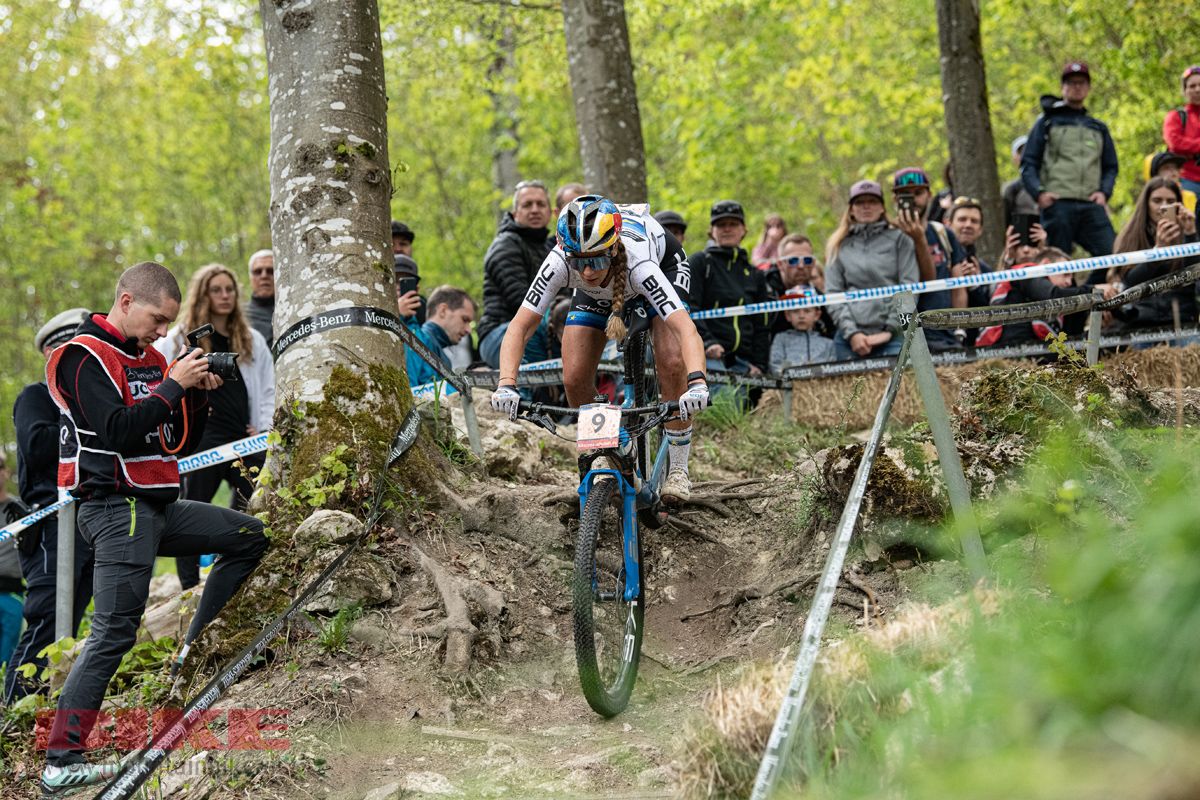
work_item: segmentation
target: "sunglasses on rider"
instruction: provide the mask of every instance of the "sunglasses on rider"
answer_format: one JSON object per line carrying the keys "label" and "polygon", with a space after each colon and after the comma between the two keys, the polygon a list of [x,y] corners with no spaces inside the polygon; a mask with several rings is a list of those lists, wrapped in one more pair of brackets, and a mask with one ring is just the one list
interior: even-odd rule
{"label": "sunglasses on rider", "polygon": [[803,256],[793,256],[780,258],[779,263],[793,268],[801,266],[810,267],[817,263],[814,256],[805,255]]}
{"label": "sunglasses on rider", "polygon": [[590,267],[593,271],[601,271],[606,270],[610,267],[611,259],[610,255],[606,252],[598,255],[568,255],[567,262],[570,268],[580,272]]}

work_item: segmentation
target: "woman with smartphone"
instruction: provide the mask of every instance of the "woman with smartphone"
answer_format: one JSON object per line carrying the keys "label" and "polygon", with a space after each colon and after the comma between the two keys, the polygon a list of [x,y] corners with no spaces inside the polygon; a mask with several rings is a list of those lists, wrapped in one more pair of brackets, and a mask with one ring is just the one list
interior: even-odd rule
{"label": "woman with smartphone", "polygon": [[[1123,253],[1197,241],[1196,217],[1184,207],[1180,184],[1164,178],[1156,177],[1149,180],[1139,196],[1133,215],[1118,234],[1114,243],[1114,253]],[[1197,311],[1194,286],[1189,285],[1170,292],[1146,298],[1123,311],[1118,317],[1127,327],[1166,327],[1174,324],[1173,302],[1178,302],[1181,323],[1187,325],[1197,323]],[[1126,287],[1135,286],[1195,263],[1194,259],[1177,259],[1110,269],[1109,282],[1120,281]]]}

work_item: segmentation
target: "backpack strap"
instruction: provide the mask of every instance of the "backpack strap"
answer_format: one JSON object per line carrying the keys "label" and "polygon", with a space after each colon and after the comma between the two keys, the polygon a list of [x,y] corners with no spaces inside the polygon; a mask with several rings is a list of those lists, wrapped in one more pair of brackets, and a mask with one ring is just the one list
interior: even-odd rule
{"label": "backpack strap", "polygon": [[930,221],[942,246],[946,256],[947,262],[951,262],[953,258],[953,252],[945,226],[941,223],[934,221]]}

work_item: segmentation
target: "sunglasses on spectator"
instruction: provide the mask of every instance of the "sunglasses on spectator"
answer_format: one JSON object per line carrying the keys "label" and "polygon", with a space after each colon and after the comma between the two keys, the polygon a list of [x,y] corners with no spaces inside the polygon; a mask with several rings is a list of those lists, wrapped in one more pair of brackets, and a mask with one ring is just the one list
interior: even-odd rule
{"label": "sunglasses on spectator", "polygon": [[965,206],[972,207],[981,207],[981,201],[975,198],[964,196],[960,196],[953,199],[952,207],[961,207]]}
{"label": "sunglasses on spectator", "polygon": [[783,257],[778,259],[778,263],[786,265],[790,267],[798,267],[802,265],[806,267],[812,267],[816,262],[815,256],[797,256]]}
{"label": "sunglasses on spectator", "polygon": [[254,276],[273,275],[274,271],[274,267],[259,267],[261,268],[256,268],[251,271],[251,275]]}
{"label": "sunglasses on spectator", "polygon": [[581,272],[590,267],[593,271],[603,271],[609,269],[611,262],[611,257],[606,253],[598,255],[569,255],[567,258],[567,264],[574,270]]}

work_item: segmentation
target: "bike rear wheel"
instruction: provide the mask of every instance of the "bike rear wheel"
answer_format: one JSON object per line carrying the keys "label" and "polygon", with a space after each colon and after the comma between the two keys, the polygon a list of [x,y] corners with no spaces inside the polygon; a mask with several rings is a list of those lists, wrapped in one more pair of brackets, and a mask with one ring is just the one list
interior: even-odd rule
{"label": "bike rear wheel", "polygon": [[[643,593],[640,587],[636,596],[627,601],[624,596],[626,584],[623,533],[624,514],[617,482],[611,478],[601,478],[592,485],[582,514],[575,558],[573,582],[573,619],[577,667],[584,696],[593,710],[605,717],[615,716],[627,707],[637,676],[644,625]],[[639,541],[636,556],[640,565],[641,555]]]}

